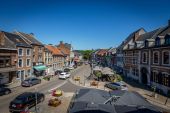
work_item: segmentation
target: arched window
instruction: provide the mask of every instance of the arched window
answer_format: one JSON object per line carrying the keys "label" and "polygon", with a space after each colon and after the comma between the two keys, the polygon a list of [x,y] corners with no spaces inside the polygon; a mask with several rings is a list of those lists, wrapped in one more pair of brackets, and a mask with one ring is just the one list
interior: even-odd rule
{"label": "arched window", "polygon": [[153,62],[154,64],[158,64],[159,58],[158,54],[159,56],[159,52],[153,52]]}
{"label": "arched window", "polygon": [[170,64],[170,58],[169,51],[164,51],[162,55],[163,55],[163,64]]}

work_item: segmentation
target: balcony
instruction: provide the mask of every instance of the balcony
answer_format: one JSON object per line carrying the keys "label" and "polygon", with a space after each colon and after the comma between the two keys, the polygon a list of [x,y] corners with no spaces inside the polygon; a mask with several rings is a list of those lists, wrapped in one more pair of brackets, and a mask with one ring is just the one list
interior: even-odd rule
{"label": "balcony", "polygon": [[14,65],[4,65],[0,64],[0,72],[5,72],[16,71],[16,66]]}

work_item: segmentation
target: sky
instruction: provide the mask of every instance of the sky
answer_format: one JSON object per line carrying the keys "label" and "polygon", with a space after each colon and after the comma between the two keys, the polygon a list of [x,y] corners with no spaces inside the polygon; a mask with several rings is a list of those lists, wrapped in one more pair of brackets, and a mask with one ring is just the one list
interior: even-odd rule
{"label": "sky", "polygon": [[10,32],[17,31],[28,33],[34,33],[35,37],[44,44],[53,44],[55,45],[62,41],[72,44],[74,49],[92,49],[105,48],[116,47],[132,32],[142,27],[147,31],[150,31],[163,26],[167,25],[170,18],[170,10],[169,8],[170,0],[0,0],[0,30],[6,31]]}

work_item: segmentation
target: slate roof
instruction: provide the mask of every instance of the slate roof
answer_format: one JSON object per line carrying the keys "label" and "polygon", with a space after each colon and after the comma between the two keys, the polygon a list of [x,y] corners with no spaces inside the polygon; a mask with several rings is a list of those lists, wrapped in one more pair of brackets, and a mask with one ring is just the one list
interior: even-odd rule
{"label": "slate roof", "polygon": [[31,48],[31,45],[30,45],[18,35],[16,34],[3,31],[2,31],[8,39],[14,43],[17,47],[24,47]]}
{"label": "slate roof", "polygon": [[170,26],[165,26],[162,30],[160,34],[158,35],[160,36],[164,36],[169,33],[170,33]]}
{"label": "slate roof", "polygon": [[138,39],[135,41],[143,41],[147,39],[152,38],[155,34],[156,33],[161,29],[157,29],[150,32],[146,32],[145,34],[140,35]]}
{"label": "slate roof", "polygon": [[43,46],[43,44],[35,38],[36,37],[31,34],[28,34],[20,32],[17,32],[15,33],[26,39],[28,43],[32,45],[36,45]]}
{"label": "slate roof", "polygon": [[[93,89],[81,89],[77,91],[72,101],[73,102],[68,110],[69,112],[67,113],[162,113],[158,110],[137,93],[125,91],[120,91],[122,90],[109,92],[103,90]],[[113,95],[115,96],[119,96],[119,98],[117,100],[106,103],[105,102],[110,99]],[[136,100],[136,104],[135,102]]]}
{"label": "slate roof", "polygon": [[59,55],[63,56],[62,52],[56,47],[51,45],[46,45],[45,48],[46,48],[50,51],[51,51],[53,55]]}
{"label": "slate roof", "polygon": [[12,50],[16,50],[16,47],[14,43],[6,37],[5,36],[3,32],[0,32],[0,38],[3,39],[1,40],[5,42],[2,44],[0,44],[0,49],[5,49]]}

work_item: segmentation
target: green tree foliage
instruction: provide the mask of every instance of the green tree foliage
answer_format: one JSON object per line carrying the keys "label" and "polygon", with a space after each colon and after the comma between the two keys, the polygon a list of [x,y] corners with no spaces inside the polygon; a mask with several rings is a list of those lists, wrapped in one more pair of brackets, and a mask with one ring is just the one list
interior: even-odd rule
{"label": "green tree foliage", "polygon": [[80,50],[79,52],[83,55],[83,59],[86,60],[90,60],[91,58],[91,52],[92,54],[93,50]]}

